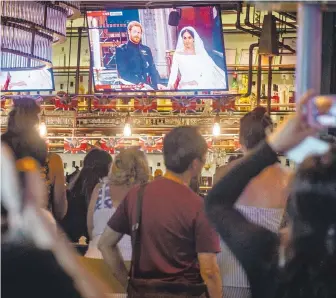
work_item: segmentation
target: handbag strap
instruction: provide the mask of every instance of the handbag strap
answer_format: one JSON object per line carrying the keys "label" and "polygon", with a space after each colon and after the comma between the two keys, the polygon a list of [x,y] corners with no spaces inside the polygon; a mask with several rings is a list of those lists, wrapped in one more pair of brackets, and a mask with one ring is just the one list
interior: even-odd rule
{"label": "handbag strap", "polygon": [[132,257],[130,271],[130,278],[134,278],[138,268],[140,259],[140,229],[142,218],[142,207],[144,192],[146,184],[145,182],[145,184],[141,184],[138,193],[137,201],[136,206],[136,221],[134,225],[132,225],[132,233],[131,237],[132,241]]}

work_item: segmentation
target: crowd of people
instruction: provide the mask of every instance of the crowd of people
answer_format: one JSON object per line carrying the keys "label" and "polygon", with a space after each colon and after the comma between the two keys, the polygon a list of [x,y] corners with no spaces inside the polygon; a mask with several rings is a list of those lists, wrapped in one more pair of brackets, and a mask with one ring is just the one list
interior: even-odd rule
{"label": "crowd of people", "polygon": [[[296,114],[276,129],[264,108],[258,107],[244,116],[240,122],[240,142],[243,154],[231,160],[228,164],[217,169],[213,187],[205,198],[199,196],[197,180],[204,166],[208,147],[197,127],[177,127],[166,135],[163,142],[163,151],[166,173],[151,182],[146,154],[136,148],[125,149],[114,158],[101,149],[92,149],[85,157],[82,169],[66,185],[62,161],[57,154],[48,153],[46,142],[39,134],[38,129],[40,108],[32,98],[22,98],[14,101],[13,109],[9,114],[7,132],[1,136],[1,203],[2,297],[20,297],[24,295],[39,297],[110,297],[142,297],[281,298],[336,298],[336,151],[333,145],[328,153],[320,156],[309,156],[295,171],[280,165],[278,156],[287,152],[308,137],[319,133],[318,129],[309,127],[303,107],[312,98],[308,92],[299,104]],[[84,256],[79,256],[71,242],[76,244],[83,237],[87,238],[88,248]],[[100,274],[95,273],[99,266]]]}

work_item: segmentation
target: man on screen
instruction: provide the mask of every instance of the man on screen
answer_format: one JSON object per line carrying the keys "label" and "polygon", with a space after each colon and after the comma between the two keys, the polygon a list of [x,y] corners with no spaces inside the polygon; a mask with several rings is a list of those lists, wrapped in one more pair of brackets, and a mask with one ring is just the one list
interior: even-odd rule
{"label": "man on screen", "polygon": [[129,41],[125,44],[121,45],[116,48],[116,58],[117,70],[120,78],[134,84],[145,84],[150,85],[154,90],[165,89],[165,86],[159,84],[160,76],[156,68],[150,48],[142,44],[141,41],[143,30],[142,26],[138,21],[133,21],[128,24],[127,32],[128,30]]}

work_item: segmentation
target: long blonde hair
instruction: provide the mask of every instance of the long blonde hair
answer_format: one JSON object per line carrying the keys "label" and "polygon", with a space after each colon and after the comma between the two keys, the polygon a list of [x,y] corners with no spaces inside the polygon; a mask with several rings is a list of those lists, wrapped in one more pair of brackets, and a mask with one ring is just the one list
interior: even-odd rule
{"label": "long blonde hair", "polygon": [[134,185],[148,182],[149,178],[149,167],[147,159],[145,153],[137,149],[132,148],[126,149],[117,155],[110,170],[109,175],[109,180],[111,185],[125,185],[130,186]]}

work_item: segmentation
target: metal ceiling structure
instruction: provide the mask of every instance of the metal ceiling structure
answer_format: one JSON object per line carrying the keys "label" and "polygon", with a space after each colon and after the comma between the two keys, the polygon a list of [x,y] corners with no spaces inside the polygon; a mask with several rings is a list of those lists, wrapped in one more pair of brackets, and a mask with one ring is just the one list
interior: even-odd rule
{"label": "metal ceiling structure", "polygon": [[[269,10],[276,11],[287,12],[294,16],[296,15],[297,7],[297,2],[291,1],[277,1],[273,2],[263,1],[259,0],[259,1],[252,0],[248,1],[220,1],[210,0],[206,1],[202,0],[194,0],[186,1],[184,0],[174,1],[156,0],[152,1],[134,0],[130,1],[126,0],[112,1],[98,1],[81,1],[81,8],[82,12],[89,10],[102,10],[112,8],[138,8],[161,7],[167,7],[187,5],[212,5],[219,4],[223,10],[234,10],[238,2],[243,2],[244,4],[248,4],[255,5],[257,10]],[[321,6],[322,10],[327,11],[336,11],[336,2],[332,1],[321,1]]]}
{"label": "metal ceiling structure", "polygon": [[212,0],[206,1],[195,0],[189,1],[169,1],[159,0],[151,1],[135,0],[131,1],[125,0],[120,0],[118,1],[81,1],[81,11],[84,12],[90,10],[101,10],[115,8],[152,8],[154,7],[159,8],[159,7],[163,8],[167,7],[189,5],[187,6],[202,5],[220,5],[222,9],[235,9],[236,5],[237,5],[237,1],[216,1]]}

